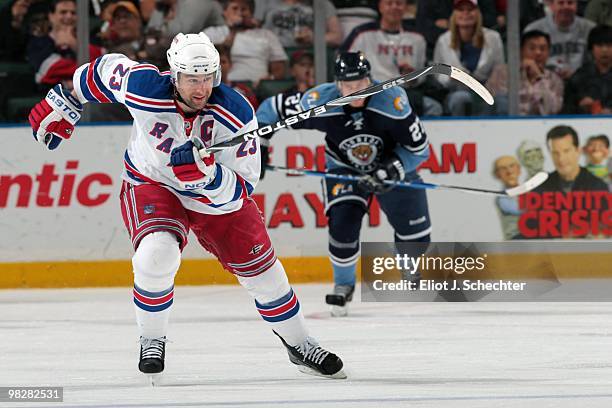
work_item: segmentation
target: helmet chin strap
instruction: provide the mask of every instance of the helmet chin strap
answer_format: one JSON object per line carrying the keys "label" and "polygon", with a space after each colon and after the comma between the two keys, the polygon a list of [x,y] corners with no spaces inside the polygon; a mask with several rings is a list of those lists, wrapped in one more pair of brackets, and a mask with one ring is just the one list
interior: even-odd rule
{"label": "helmet chin strap", "polygon": [[176,87],[176,85],[174,85],[174,93],[176,100],[184,104],[190,108],[196,111],[199,111],[200,109],[194,107],[187,102],[180,94],[180,93]]}

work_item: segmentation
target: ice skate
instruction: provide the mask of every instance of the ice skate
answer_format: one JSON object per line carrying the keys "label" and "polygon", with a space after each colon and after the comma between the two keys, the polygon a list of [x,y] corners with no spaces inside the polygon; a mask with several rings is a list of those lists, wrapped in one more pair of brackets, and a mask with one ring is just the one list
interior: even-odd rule
{"label": "ice skate", "polygon": [[335,317],[340,317],[348,315],[348,302],[352,301],[354,290],[354,285],[335,285],[333,293],[326,295],[326,303],[331,305],[331,315]]}
{"label": "ice skate", "polygon": [[164,337],[153,339],[148,339],[140,336],[140,342],[141,346],[140,353],[139,370],[146,375],[151,386],[158,385],[164,368],[165,349],[166,337]]}
{"label": "ice skate", "polygon": [[411,271],[407,270],[402,270],[400,271],[401,277],[401,279],[410,282],[413,288],[418,289],[422,278],[421,275],[420,270],[416,270],[415,273],[411,273]]}
{"label": "ice skate", "polygon": [[299,371],[306,374],[336,379],[345,379],[347,377],[343,370],[343,362],[338,356],[320,347],[315,339],[309,337],[301,344],[294,346],[288,345],[282,337],[278,333],[274,332],[281,340],[287,349],[289,358],[292,363],[298,366]]}

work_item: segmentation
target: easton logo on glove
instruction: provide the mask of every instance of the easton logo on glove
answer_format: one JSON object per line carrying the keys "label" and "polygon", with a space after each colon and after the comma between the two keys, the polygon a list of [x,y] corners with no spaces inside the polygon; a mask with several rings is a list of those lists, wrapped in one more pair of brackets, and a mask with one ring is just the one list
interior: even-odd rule
{"label": "easton logo on glove", "polygon": [[215,163],[215,159],[213,154],[209,153],[204,149],[198,150],[191,140],[172,150],[170,158],[170,164],[176,178],[181,182],[181,186],[187,190],[191,190],[203,188],[213,180],[216,174],[217,169]]}
{"label": "easton logo on glove", "polygon": [[48,93],[44,100],[35,105],[30,112],[29,119],[33,132],[34,138],[51,150],[57,148],[63,139],[69,139],[72,134],[75,126],[81,118],[82,104],[59,85],[55,85]]}

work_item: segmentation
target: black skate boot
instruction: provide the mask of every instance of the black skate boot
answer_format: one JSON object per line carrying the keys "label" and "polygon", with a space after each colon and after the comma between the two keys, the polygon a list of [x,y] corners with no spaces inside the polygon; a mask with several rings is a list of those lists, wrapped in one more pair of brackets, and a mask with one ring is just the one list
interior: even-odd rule
{"label": "black skate boot", "polygon": [[292,363],[298,366],[298,370],[307,374],[336,379],[345,379],[347,377],[343,370],[343,362],[338,356],[320,347],[315,339],[309,337],[301,344],[294,346],[288,345],[282,337],[274,331],[274,332],[281,340],[287,349],[289,358]]}
{"label": "black skate boot", "polygon": [[355,289],[354,285],[335,285],[333,293],[326,295],[326,303],[331,305],[331,315],[335,317],[346,316],[348,312],[348,302],[352,301],[354,290]]}
{"label": "black skate boot", "polygon": [[154,386],[160,374],[164,369],[165,350],[166,336],[155,339],[148,339],[140,336],[140,342],[141,346],[140,353],[139,370],[143,373],[149,376],[150,383]]}

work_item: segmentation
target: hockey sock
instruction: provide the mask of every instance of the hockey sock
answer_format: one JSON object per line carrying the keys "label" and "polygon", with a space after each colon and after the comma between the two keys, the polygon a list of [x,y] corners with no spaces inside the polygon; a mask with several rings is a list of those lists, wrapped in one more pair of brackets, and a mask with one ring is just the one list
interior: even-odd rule
{"label": "hockey sock", "polygon": [[356,279],[356,264],[351,265],[347,266],[343,266],[337,265],[332,262],[333,271],[334,275],[334,281],[335,285],[349,285],[354,286]]}
{"label": "hockey sock", "polygon": [[166,335],[171,308],[173,301],[174,288],[173,286],[166,290],[158,292],[152,292],[144,291],[135,284],[133,292],[136,316],[139,331],[139,335],[148,339],[153,339],[162,337]]}
{"label": "hockey sock", "polygon": [[166,336],[170,312],[172,307],[174,291],[174,277],[180,264],[180,253],[179,244],[174,234],[164,231],[149,233],[141,240],[132,261],[134,272],[134,288],[133,292],[136,316],[140,336],[151,339]]}
{"label": "hockey sock", "polygon": [[308,337],[308,333],[298,299],[290,286],[284,269],[280,261],[276,260],[272,267],[258,275],[247,277],[237,276],[238,280],[254,299],[257,310],[265,321],[290,345],[296,345],[301,343]]}

